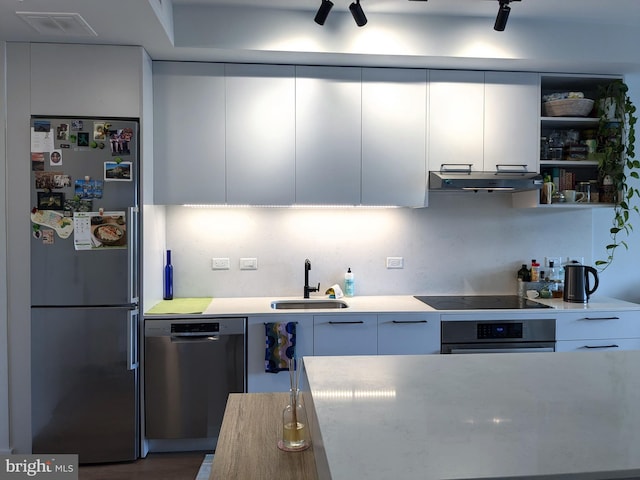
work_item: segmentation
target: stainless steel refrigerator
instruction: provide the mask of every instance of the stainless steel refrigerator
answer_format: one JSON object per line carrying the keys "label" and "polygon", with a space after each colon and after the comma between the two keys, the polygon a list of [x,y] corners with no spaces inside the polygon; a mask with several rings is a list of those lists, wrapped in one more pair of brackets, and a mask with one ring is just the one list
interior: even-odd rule
{"label": "stainless steel refrigerator", "polygon": [[25,240],[31,243],[31,349],[32,437],[33,453],[78,453],[80,463],[99,463],[133,460],[139,457],[138,329],[139,229],[138,198],[139,146],[137,121],[129,119],[103,118],[31,118],[32,231],[25,233]]}

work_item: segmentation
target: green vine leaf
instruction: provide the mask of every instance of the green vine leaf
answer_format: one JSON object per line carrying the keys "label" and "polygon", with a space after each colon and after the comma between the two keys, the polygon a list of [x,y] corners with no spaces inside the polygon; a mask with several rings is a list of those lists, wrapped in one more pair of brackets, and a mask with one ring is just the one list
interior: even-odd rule
{"label": "green vine leaf", "polygon": [[618,235],[630,235],[634,228],[630,222],[630,212],[640,213],[638,206],[633,204],[634,200],[640,199],[640,189],[627,183],[628,178],[640,179],[640,160],[635,159],[635,143],[636,139],[635,126],[637,122],[636,108],[628,95],[628,87],[623,80],[615,80],[599,88],[599,100],[607,99],[607,102],[598,101],[597,105],[603,104],[615,105],[615,115],[616,121],[612,121],[605,110],[601,108],[598,130],[598,137],[600,157],[598,168],[601,178],[608,177],[612,180],[614,187],[619,193],[613,212],[612,226],[609,231],[612,243],[607,244],[605,249],[608,254],[606,260],[598,260],[594,263],[602,272],[614,261],[614,253],[619,246],[623,246],[628,250],[628,243]]}

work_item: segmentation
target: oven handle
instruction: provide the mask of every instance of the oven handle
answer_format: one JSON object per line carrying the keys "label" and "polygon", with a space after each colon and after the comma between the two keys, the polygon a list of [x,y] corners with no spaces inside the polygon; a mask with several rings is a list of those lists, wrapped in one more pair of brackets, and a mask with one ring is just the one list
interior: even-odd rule
{"label": "oven handle", "polygon": [[451,349],[450,354],[467,354],[490,353],[526,353],[553,352],[555,351],[553,347],[536,347],[526,348],[528,347],[518,348],[489,348],[485,349],[479,348],[455,348]]}

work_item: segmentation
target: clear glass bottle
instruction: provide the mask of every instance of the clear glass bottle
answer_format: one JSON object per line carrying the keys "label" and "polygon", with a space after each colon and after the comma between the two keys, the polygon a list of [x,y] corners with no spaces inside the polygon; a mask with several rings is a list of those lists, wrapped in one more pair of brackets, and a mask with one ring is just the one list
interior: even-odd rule
{"label": "clear glass bottle", "polygon": [[307,449],[310,445],[310,439],[307,416],[304,407],[300,401],[299,391],[290,390],[290,401],[283,411],[282,416],[282,439],[278,445],[282,450],[289,451],[297,451]]}

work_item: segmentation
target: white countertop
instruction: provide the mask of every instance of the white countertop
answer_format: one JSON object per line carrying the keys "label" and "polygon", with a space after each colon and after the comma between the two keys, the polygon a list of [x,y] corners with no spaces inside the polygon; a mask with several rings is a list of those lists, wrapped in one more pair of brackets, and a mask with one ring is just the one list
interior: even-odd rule
{"label": "white countertop", "polygon": [[[248,297],[226,298],[214,298],[207,309],[202,313],[208,315],[259,315],[274,314],[281,315],[289,313],[309,313],[318,314],[355,313],[436,312],[433,308],[416,299],[410,295],[396,295],[392,296],[358,296],[346,298],[342,298],[350,307],[342,309],[318,309],[276,310],[270,307],[273,300],[301,300],[301,297]],[[607,311],[620,310],[635,310],[640,309],[640,305],[606,297],[593,297],[589,303],[585,304],[563,302],[561,299],[535,299],[558,310],[603,310]],[[311,296],[315,300],[327,299],[327,296]],[[544,310],[514,310],[522,313],[529,311],[546,311]],[[498,311],[506,312],[506,310],[483,310],[483,312]],[[473,311],[465,310],[456,311],[457,312],[473,313]],[[438,311],[442,313],[450,313],[454,311]]]}
{"label": "white countertop", "polygon": [[320,479],[349,480],[359,478],[371,480],[526,478],[635,478],[640,475],[640,351],[548,353],[353,357],[304,357],[304,365],[313,401],[304,396],[310,414],[316,460]]}

